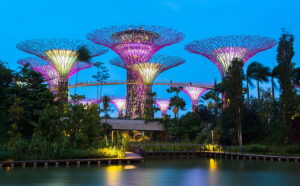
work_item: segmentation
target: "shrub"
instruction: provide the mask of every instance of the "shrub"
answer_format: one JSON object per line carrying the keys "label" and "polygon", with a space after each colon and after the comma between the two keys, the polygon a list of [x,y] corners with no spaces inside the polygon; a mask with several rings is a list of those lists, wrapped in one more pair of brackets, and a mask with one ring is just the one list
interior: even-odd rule
{"label": "shrub", "polygon": [[119,149],[115,147],[105,147],[107,148],[92,149],[84,150],[72,149],[60,151],[56,156],[55,158],[62,159],[72,159],[91,158],[121,158],[125,157],[125,153],[123,149]]}
{"label": "shrub", "polygon": [[2,151],[4,152],[0,152],[0,161],[4,161],[17,160],[21,160],[24,155],[23,153],[19,153],[8,151]]}
{"label": "shrub", "polygon": [[251,144],[253,145],[248,145],[243,147],[244,152],[253,153],[267,153],[271,152],[271,150],[268,146],[259,144]]}
{"label": "shrub", "polygon": [[300,154],[300,145],[288,145],[283,147],[282,146],[282,151],[283,153],[292,154]]}

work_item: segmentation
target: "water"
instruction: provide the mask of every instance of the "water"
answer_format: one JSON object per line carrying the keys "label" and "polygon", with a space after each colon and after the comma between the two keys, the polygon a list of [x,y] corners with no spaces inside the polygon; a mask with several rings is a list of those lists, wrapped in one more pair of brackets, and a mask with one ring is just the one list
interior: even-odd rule
{"label": "water", "polygon": [[99,167],[97,165],[76,167],[51,167],[45,168],[41,167],[37,168],[22,168],[6,169],[0,170],[0,185],[28,185],[32,186],[39,185],[55,186],[66,185],[104,185],[113,186],[117,185],[126,186],[186,186],[199,186],[203,185],[222,186],[275,186],[279,185],[286,186],[300,186],[300,163],[284,162],[279,162],[239,160],[224,160],[207,158],[189,160],[185,159],[167,160],[163,159],[159,160],[147,160],[144,164],[136,165],[115,165],[107,166],[103,165]]}

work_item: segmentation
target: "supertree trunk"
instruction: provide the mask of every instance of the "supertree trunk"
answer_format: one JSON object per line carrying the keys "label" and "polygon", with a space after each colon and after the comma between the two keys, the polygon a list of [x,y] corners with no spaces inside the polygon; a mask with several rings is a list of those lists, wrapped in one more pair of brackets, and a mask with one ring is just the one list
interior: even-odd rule
{"label": "supertree trunk", "polygon": [[[136,118],[142,118],[143,116],[143,111],[145,100],[145,88],[143,84],[128,84],[127,87],[127,93],[126,100],[128,104],[126,106],[126,117],[135,119]],[[138,74],[129,70],[127,72],[127,80],[130,82],[134,82],[138,81],[142,82],[142,81],[138,75]]]}
{"label": "supertree trunk", "polygon": [[222,95],[222,104],[223,102],[222,108],[223,110],[227,108],[228,104],[227,103],[227,97],[226,92],[223,92]]}
{"label": "supertree trunk", "polygon": [[144,114],[143,114],[145,118],[150,119],[150,118],[154,118],[154,114],[153,105],[154,104],[153,97],[151,94],[152,94],[152,85],[144,85],[145,87],[145,92],[144,90],[145,97],[144,108],[142,108],[144,112]]}
{"label": "supertree trunk", "polygon": [[65,105],[67,103],[68,99],[68,79],[65,77],[60,77],[58,84],[57,99],[61,104],[61,105]]}

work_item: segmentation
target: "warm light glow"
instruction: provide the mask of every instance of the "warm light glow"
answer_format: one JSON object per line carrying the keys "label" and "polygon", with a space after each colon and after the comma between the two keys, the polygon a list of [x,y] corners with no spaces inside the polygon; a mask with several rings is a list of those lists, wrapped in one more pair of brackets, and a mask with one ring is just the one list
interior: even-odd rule
{"label": "warm light glow", "polygon": [[162,113],[162,116],[165,116],[170,104],[170,100],[168,99],[156,99],[155,102],[156,105],[159,106]]}
{"label": "warm light glow", "polygon": [[217,165],[217,161],[215,159],[211,158],[209,160],[209,170],[212,171],[216,171],[218,169]]}
{"label": "warm light glow", "polygon": [[134,165],[124,165],[124,169],[130,170],[135,169],[138,167]]}
{"label": "warm light glow", "polygon": [[138,72],[142,79],[144,84],[152,84],[153,80],[155,79],[159,72],[162,65],[158,63],[139,63],[131,66],[131,68]]}
{"label": "warm light glow", "polygon": [[192,102],[192,104],[193,106],[197,106],[198,105],[198,101],[199,99],[208,89],[196,87],[183,87],[182,91],[186,93],[190,98]]}
{"label": "warm light glow", "polygon": [[125,110],[126,104],[126,99],[124,98],[111,98],[110,100],[112,104],[114,104],[118,111],[118,115],[120,116],[123,112]]}
{"label": "warm light glow", "polygon": [[11,171],[12,168],[10,166],[6,166],[4,170],[7,171]]}
{"label": "warm light glow", "polygon": [[106,185],[120,185],[121,172],[123,169],[122,165],[109,165],[111,166],[107,166],[105,170],[106,170]]}
{"label": "warm light glow", "polygon": [[57,49],[53,49],[55,50],[49,50],[45,52],[46,56],[48,57],[50,62],[54,65],[57,71],[60,76],[67,76],[75,62],[76,62],[78,54],[77,51],[71,50]]}
{"label": "warm light glow", "polygon": [[225,47],[221,48],[218,48],[212,52],[217,58],[221,63],[226,74],[226,71],[227,73],[229,67],[231,64],[233,59],[238,58],[236,59],[242,60],[244,56],[247,52],[247,48],[237,47]]}

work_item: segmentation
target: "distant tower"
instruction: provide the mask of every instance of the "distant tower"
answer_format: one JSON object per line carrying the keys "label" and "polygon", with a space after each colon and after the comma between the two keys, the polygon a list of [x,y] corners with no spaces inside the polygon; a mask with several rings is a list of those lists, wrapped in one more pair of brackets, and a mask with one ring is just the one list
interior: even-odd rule
{"label": "distant tower", "polygon": [[186,86],[181,89],[181,90],[189,96],[191,100],[192,104],[192,110],[195,111],[198,105],[199,99],[207,90],[208,92],[208,89],[204,88],[194,87],[190,86]]}
{"label": "distant tower", "polygon": [[118,116],[119,118],[122,117],[122,116],[124,113],[126,106],[126,98],[122,97],[110,97],[110,102],[116,107],[118,112]]}
{"label": "distant tower", "polygon": [[[40,58],[35,58],[29,57],[27,58],[19,59],[17,63],[23,66],[25,66],[27,65],[35,71],[41,74],[44,79],[48,84],[49,88],[51,91],[55,91],[57,88],[59,80],[59,75],[56,70],[54,66],[50,64],[46,61]],[[76,73],[81,70],[92,67],[93,65],[92,63],[80,62],[76,62],[72,67],[69,73],[68,72],[67,80],[73,76]]]}
{"label": "distant tower", "polygon": [[[193,41],[185,46],[185,49],[190,52],[202,55],[212,61],[217,67],[221,74],[222,78],[224,78],[233,59],[237,58],[241,60],[245,63],[253,56],[258,53],[265,50],[272,48],[273,46],[277,44],[276,40],[266,37],[255,36],[245,35],[230,35],[228,36],[222,36],[200,40]],[[226,102],[225,94],[223,94],[223,102]]]}
{"label": "distant tower", "polygon": [[170,103],[170,99],[155,99],[155,105],[157,105],[160,109],[162,114],[162,118],[164,118],[166,115],[166,113],[169,108]]}
{"label": "distant tower", "polygon": [[78,50],[84,47],[87,49],[89,57],[94,57],[105,53],[107,50],[101,47],[96,45],[89,42],[79,40],[57,39],[46,39],[42,40],[29,40],[18,43],[16,47],[20,50],[40,57],[51,64],[56,70],[59,76],[57,95],[62,104],[67,103],[68,85],[68,78],[69,74],[73,67],[78,61],[78,54],[79,56]]}
{"label": "distant tower", "polygon": [[141,92],[138,92],[138,94],[142,94],[145,99],[140,102],[141,106],[141,111],[144,115],[145,107],[149,107],[151,105],[146,105],[147,99],[149,99],[148,94],[152,92],[152,84],[155,78],[162,72],[179,65],[185,62],[185,60],[181,58],[173,56],[158,55],[154,55],[148,62],[144,63],[138,63],[131,65],[126,65],[120,58],[116,58],[110,61],[111,64],[124,68],[128,69],[131,71],[136,73],[140,78],[139,78],[141,82],[142,82],[144,87]]}
{"label": "distant tower", "polygon": [[[122,26],[113,26],[96,30],[91,33],[87,34],[87,38],[92,41],[98,44],[103,45],[110,48],[114,51],[121,57],[124,62],[125,66],[127,66],[139,63],[145,63],[149,61],[153,54],[162,48],[169,45],[174,44],[181,41],[184,37],[183,33],[164,27],[140,25],[136,26],[132,25],[124,25]],[[145,88],[143,84],[127,84],[127,95],[126,99],[127,101],[126,116],[130,118],[142,118],[142,109],[145,98],[145,95],[141,93],[143,93]],[[127,82],[135,81],[141,81],[141,77],[134,71],[127,68]]]}

